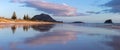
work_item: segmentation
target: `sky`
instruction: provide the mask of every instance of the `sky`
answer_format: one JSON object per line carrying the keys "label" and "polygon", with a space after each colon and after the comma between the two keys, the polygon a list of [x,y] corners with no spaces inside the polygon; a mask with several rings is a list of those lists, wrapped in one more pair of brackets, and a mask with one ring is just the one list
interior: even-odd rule
{"label": "sky", "polygon": [[10,18],[12,15],[14,11],[15,11],[19,19],[20,18],[21,18],[25,15],[23,14],[27,14],[31,17],[33,17],[35,15],[42,14],[40,13],[45,13],[50,15],[55,19],[61,21],[67,22],[80,21],[91,23],[101,23],[108,19],[112,19],[114,21],[112,22],[120,23],[120,16],[119,18],[120,14],[119,15],[120,11],[120,0],[1,0],[0,3],[0,15],[1,17],[5,17]]}

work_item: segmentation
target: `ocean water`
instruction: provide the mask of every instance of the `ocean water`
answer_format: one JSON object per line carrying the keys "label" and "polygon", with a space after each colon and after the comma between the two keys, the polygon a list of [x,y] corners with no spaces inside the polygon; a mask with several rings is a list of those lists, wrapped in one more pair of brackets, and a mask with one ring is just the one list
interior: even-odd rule
{"label": "ocean water", "polygon": [[120,24],[49,24],[33,25],[26,25],[10,24],[11,25],[5,24],[0,24],[0,50],[120,50]]}

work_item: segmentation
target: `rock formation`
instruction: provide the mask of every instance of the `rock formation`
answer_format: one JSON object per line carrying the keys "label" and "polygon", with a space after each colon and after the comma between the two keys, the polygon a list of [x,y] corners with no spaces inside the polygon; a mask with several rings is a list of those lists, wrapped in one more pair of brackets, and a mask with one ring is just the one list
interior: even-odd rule
{"label": "rock formation", "polygon": [[85,23],[80,21],[74,21],[76,22],[71,22],[74,23]]}
{"label": "rock formation", "polygon": [[109,19],[104,22],[105,23],[113,23],[111,19]]}

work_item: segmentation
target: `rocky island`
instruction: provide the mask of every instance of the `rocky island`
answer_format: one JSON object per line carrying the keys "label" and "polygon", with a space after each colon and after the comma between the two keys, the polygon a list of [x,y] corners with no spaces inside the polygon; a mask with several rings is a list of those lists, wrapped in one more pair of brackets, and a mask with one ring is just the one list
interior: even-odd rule
{"label": "rocky island", "polygon": [[109,19],[104,22],[105,23],[113,23],[111,19]]}
{"label": "rocky island", "polygon": [[85,23],[80,21],[74,21],[76,22],[71,22],[74,23]]}

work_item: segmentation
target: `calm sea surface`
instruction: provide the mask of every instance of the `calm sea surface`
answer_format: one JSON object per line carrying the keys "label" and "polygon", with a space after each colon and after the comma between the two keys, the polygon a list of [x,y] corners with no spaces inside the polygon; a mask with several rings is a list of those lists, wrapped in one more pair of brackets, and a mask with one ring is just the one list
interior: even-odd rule
{"label": "calm sea surface", "polygon": [[0,50],[120,50],[120,24],[51,24],[35,25],[22,25],[8,24],[10,25],[6,24],[0,24]]}

